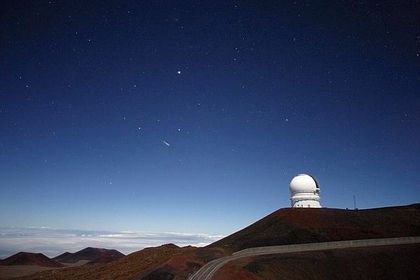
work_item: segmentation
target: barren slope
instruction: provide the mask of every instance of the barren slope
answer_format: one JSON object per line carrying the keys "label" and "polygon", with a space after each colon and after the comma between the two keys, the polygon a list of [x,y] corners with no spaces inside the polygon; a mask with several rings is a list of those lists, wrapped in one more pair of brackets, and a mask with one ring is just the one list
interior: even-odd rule
{"label": "barren slope", "polygon": [[264,279],[277,280],[295,279],[293,280],[305,280],[332,279],[336,280],[365,279],[417,279],[420,272],[420,245],[416,244],[414,245],[405,245],[362,248],[344,249],[323,251],[252,257],[240,259],[229,263],[216,273],[214,280],[231,279],[256,280]]}
{"label": "barren slope", "polygon": [[420,204],[406,206],[382,208],[361,210],[330,209],[326,208],[314,209],[308,209],[287,208],[278,210],[242,230],[235,233],[212,244],[208,247],[219,247],[228,249],[232,251],[236,251],[252,247],[317,242],[377,238],[411,236],[420,236]]}
{"label": "barren slope", "polygon": [[[175,257],[148,274],[140,279],[176,279],[185,279],[191,273],[195,271],[205,263],[211,260],[245,248],[264,246],[315,242],[373,238],[416,236],[420,236],[420,204],[413,205],[363,210],[323,209],[295,209],[287,208],[278,210],[242,230],[235,233],[193,253]],[[226,278],[229,279],[247,279],[247,277],[257,277],[244,270],[240,270],[243,275],[237,275],[238,278]],[[207,257],[202,258],[199,254]]]}

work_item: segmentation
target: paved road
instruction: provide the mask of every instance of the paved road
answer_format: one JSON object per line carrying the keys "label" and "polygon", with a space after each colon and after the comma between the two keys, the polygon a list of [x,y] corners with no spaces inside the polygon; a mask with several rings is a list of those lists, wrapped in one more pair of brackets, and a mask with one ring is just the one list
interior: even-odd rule
{"label": "paved road", "polygon": [[387,238],[383,239],[370,239],[358,240],[340,241],[316,243],[297,244],[277,246],[259,247],[251,248],[236,252],[232,255],[213,260],[202,267],[194,274],[187,279],[192,280],[210,280],[219,269],[229,262],[240,258],[252,256],[287,253],[337,249],[361,247],[382,246],[387,245],[396,245],[420,243],[420,236],[414,237]]}

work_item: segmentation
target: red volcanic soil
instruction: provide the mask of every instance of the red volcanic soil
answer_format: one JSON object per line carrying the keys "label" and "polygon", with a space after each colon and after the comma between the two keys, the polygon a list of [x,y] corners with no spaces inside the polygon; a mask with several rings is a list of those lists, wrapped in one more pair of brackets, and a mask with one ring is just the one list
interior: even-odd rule
{"label": "red volcanic soil", "polygon": [[213,279],[217,280],[230,279],[253,280],[269,279],[272,280],[284,280],[288,279],[301,280],[317,280],[332,279],[336,280],[359,279],[417,279],[420,274],[420,244],[410,245],[386,246],[377,247],[344,249],[323,251],[264,256],[243,258],[229,263],[220,269],[216,274]]}
{"label": "red volcanic soil", "polygon": [[[197,249],[196,251],[174,257],[156,269],[144,275],[142,279],[158,280],[163,279],[186,279],[188,275],[199,269],[204,264],[212,260],[246,248],[263,246],[343,240],[411,236],[420,236],[420,204],[406,206],[361,210],[323,209],[297,209],[287,208],[276,211],[242,230],[237,232],[206,247]],[[235,277],[226,279],[259,279],[257,276],[246,270],[240,270]]]}
{"label": "red volcanic soil", "polygon": [[236,251],[251,247],[316,242],[394,237],[413,236],[420,236],[420,204],[406,206],[382,208],[362,210],[351,210],[320,208],[318,209],[287,208],[278,210],[244,229],[218,241],[208,246],[225,248],[232,251]]}
{"label": "red volcanic soil", "polygon": [[222,257],[228,254],[223,249],[217,248],[198,248],[191,251],[174,257],[169,260],[155,269],[147,271],[140,275],[138,279],[147,280],[168,280],[166,279],[176,280],[187,279],[192,272],[197,270],[206,263],[214,259]]}
{"label": "red volcanic soil", "polygon": [[40,253],[39,253],[18,252],[20,253],[18,253],[7,258],[1,261],[0,260],[0,265],[5,265],[9,266],[14,265],[36,265],[46,267],[62,267],[63,265],[55,261]]}
{"label": "red volcanic soil", "polygon": [[105,263],[116,260],[125,256],[125,255],[116,250],[97,248],[88,247],[79,251],[75,253],[71,253],[67,252],[60,255],[52,259],[58,262],[65,263],[73,263],[77,262],[81,260],[89,260],[95,263]]}

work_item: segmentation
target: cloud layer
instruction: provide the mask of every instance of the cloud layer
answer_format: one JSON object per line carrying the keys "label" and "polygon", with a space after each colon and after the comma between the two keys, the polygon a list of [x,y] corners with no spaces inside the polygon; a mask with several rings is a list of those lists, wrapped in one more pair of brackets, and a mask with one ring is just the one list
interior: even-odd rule
{"label": "cloud layer", "polygon": [[75,230],[44,228],[0,228],[0,258],[4,258],[21,251],[42,253],[50,257],[56,256],[64,252],[75,252],[87,247],[96,247],[112,249],[116,249],[125,254],[140,250],[146,247],[157,246],[168,243],[173,243],[179,246],[184,246],[188,245],[197,246],[205,246],[223,237],[219,235],[165,232],[161,233],[147,232],[115,231],[97,231]]}

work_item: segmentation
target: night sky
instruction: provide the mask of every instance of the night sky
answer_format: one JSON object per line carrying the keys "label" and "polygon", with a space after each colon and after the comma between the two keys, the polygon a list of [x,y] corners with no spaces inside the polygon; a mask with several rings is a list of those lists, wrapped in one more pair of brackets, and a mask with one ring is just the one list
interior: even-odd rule
{"label": "night sky", "polygon": [[0,227],[46,227],[66,229],[117,230],[229,234],[280,208],[290,207],[288,185],[293,176],[300,173],[311,173],[320,181],[322,206],[334,208],[352,208],[355,194],[358,208],[366,208],[416,203],[420,197],[420,1],[323,1],[113,1],[85,1],[1,1],[0,14]]}

